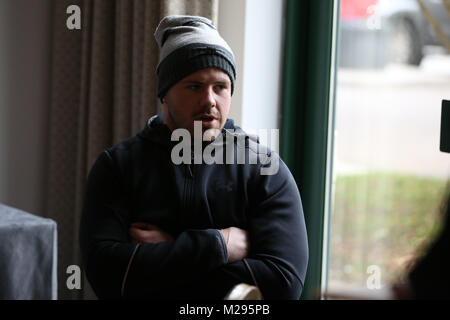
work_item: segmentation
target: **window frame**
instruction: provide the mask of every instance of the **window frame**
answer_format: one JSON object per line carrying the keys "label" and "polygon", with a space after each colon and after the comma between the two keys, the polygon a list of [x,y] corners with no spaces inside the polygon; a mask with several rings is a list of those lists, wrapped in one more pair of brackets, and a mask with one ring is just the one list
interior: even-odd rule
{"label": "window frame", "polygon": [[280,136],[280,154],[291,171],[298,185],[302,199],[309,244],[309,257],[307,274],[301,299],[322,299],[326,287],[329,225],[328,221],[331,204],[332,167],[334,114],[334,96],[336,80],[337,40],[340,0],[287,0],[285,15],[285,45],[283,71],[281,135]]}

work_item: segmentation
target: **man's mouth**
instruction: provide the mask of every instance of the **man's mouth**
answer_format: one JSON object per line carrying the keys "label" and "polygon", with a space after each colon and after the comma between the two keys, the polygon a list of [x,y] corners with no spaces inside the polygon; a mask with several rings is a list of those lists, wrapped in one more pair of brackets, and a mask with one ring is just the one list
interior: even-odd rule
{"label": "man's mouth", "polygon": [[204,115],[200,116],[197,120],[204,121],[209,121],[216,120],[216,117],[215,117],[211,115]]}
{"label": "man's mouth", "polygon": [[207,114],[204,114],[196,119],[196,121],[202,121],[202,125],[208,127],[208,126],[212,126],[217,119],[215,116]]}

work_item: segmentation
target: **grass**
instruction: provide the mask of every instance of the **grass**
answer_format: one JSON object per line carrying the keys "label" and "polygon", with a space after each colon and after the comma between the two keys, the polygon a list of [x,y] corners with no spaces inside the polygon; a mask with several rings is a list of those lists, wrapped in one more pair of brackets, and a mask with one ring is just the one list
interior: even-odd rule
{"label": "grass", "polygon": [[446,187],[446,181],[441,179],[386,173],[376,173],[340,176],[336,177],[334,187],[334,204],[331,219],[331,232],[329,266],[329,280],[365,287],[368,275],[366,271],[368,266],[373,265],[379,266],[381,270],[381,281],[382,285],[400,280],[418,257],[427,247],[440,230],[440,208]]}

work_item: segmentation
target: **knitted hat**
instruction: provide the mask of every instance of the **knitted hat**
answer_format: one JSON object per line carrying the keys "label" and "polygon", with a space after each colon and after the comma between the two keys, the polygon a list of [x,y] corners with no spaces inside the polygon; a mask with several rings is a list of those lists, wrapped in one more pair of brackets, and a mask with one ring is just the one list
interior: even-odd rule
{"label": "knitted hat", "polygon": [[158,83],[158,97],[162,99],[170,88],[175,84],[187,76],[199,70],[211,67],[219,68],[229,75],[231,83],[231,94],[234,90],[234,84],[236,77],[236,71],[233,52],[226,42],[219,34],[212,22],[204,17],[193,16],[171,15],[162,19],[157,28],[154,35],[160,49],[160,57],[157,69]]}

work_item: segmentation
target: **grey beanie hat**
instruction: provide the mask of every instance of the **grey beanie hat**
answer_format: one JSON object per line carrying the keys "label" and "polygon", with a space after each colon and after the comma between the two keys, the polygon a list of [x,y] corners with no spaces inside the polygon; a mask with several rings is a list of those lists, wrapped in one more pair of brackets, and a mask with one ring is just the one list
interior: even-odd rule
{"label": "grey beanie hat", "polygon": [[162,99],[171,87],[185,77],[201,69],[212,67],[218,68],[227,73],[231,81],[231,93],[233,93],[236,76],[236,70],[233,52],[226,42],[219,34],[212,21],[203,17],[195,16],[171,15],[162,19],[157,28],[154,35],[160,49],[160,56],[157,69],[158,83],[158,97]]}

